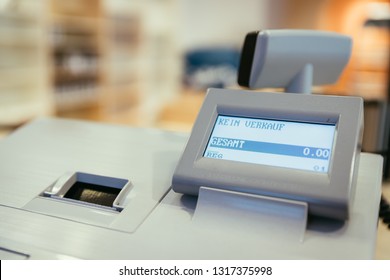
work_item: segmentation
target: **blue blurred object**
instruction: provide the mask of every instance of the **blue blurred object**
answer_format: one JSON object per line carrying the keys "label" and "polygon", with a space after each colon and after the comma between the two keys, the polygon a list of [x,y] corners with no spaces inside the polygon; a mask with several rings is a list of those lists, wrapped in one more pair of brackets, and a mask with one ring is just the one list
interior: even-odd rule
{"label": "blue blurred object", "polygon": [[203,89],[211,87],[219,88],[223,88],[237,84],[237,74],[240,56],[240,51],[233,48],[205,48],[190,51],[185,54],[185,72],[184,83],[188,86],[197,89]]}

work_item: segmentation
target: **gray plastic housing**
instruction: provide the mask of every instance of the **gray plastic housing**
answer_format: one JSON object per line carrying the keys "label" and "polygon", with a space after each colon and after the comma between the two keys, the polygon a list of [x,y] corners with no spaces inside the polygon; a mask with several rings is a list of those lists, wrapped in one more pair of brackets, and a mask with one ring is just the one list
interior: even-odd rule
{"label": "gray plastic housing", "polygon": [[[363,100],[358,97],[349,97],[318,95],[298,95],[282,93],[255,92],[242,90],[214,89],[209,89],[207,95],[199,113],[186,147],[178,163],[172,178],[172,187],[175,192],[192,195],[197,195],[201,186],[307,202],[309,206],[309,213],[315,215],[343,220],[348,219],[350,210],[354,195],[363,130]],[[295,169],[208,158],[203,156],[218,115],[223,115],[314,123],[335,124],[336,128],[328,173],[320,173]]]}
{"label": "gray plastic housing", "polygon": [[286,92],[295,93],[310,93],[312,85],[334,84],[338,79],[345,66],[348,62],[351,54],[352,43],[352,39],[348,36],[332,32],[313,30],[264,30],[247,34],[242,50],[238,80],[239,85],[254,89],[257,88],[286,88]]}

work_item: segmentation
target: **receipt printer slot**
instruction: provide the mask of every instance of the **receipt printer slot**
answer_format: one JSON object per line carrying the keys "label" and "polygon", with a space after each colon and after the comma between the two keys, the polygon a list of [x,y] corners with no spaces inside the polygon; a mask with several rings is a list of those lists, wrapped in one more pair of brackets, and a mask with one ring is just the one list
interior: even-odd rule
{"label": "receipt printer slot", "polygon": [[56,199],[60,199],[69,202],[82,204],[88,206],[92,206],[111,209],[117,211],[122,211],[124,206],[126,203],[126,196],[132,186],[128,180],[85,173],[79,172],[69,172],[62,176],[45,190],[42,195],[45,197],[50,197]]}
{"label": "receipt printer slot", "polygon": [[111,207],[113,203],[120,191],[120,189],[99,185],[76,181],[75,183],[68,191],[65,195],[64,198],[72,199],[76,200],[104,206]]}

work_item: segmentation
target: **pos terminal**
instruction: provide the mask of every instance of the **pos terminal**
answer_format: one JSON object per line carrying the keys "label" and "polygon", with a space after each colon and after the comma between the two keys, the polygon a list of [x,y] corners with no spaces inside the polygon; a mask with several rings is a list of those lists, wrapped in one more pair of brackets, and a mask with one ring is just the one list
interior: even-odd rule
{"label": "pos terminal", "polygon": [[308,203],[309,213],[337,219],[347,219],[354,193],[363,129],[363,102],[361,98],[314,95],[297,95],[282,93],[251,92],[240,90],[210,89],[198,116],[185,150],[178,164],[172,180],[173,190],[183,193],[196,195],[202,186],[301,201]]}
{"label": "pos terminal", "polygon": [[[382,160],[380,156],[360,152],[363,129],[363,100],[358,97],[352,97],[264,92],[235,89],[209,89],[191,133],[170,132],[159,129],[126,127],[52,118],[36,119],[0,141],[0,259],[243,259],[371,259],[374,255],[381,182]],[[330,33],[282,30],[251,33],[244,44],[238,81],[250,89],[267,86],[287,88],[287,92],[308,92],[312,84],[328,83],[334,80],[349,57],[351,39]]]}

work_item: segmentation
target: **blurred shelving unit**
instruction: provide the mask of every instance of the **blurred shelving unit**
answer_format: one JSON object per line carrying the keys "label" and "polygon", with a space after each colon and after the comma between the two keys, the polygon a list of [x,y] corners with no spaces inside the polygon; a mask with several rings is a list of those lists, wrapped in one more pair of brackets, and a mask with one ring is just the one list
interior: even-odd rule
{"label": "blurred shelving unit", "polygon": [[178,17],[177,11],[180,1],[174,0],[166,0],[156,1],[152,0],[138,1],[114,0],[112,1],[104,1],[107,40],[105,45],[106,49],[105,66],[107,77],[106,83],[110,94],[110,99],[106,100],[107,117],[115,122],[133,120],[139,125],[149,126],[154,125],[160,111],[172,98],[178,94],[178,86],[180,82],[180,64],[181,58],[179,54],[176,39],[176,32]]}
{"label": "blurred shelving unit", "polygon": [[360,40],[357,42],[353,68],[351,71],[352,80],[351,85],[351,91],[365,99],[365,128],[363,148],[365,151],[379,153],[383,155],[385,159],[385,177],[389,176],[389,131],[390,127],[389,112],[389,74],[390,52],[390,3],[372,3],[368,7],[369,12],[367,18],[362,25]]}
{"label": "blurred shelving unit", "polygon": [[178,36],[177,29],[179,25],[179,8],[182,3],[180,0],[165,0],[159,1],[149,0],[144,2],[143,7],[144,28],[143,37],[144,42],[140,54],[143,66],[142,91],[144,95],[142,105],[140,112],[143,119],[143,123],[147,125],[154,124],[164,106],[170,103],[174,98],[178,96],[181,89],[181,69],[182,58],[179,49]]}
{"label": "blurred shelving unit", "polygon": [[14,127],[24,123],[34,117],[42,115],[50,115],[53,111],[53,102],[48,87],[45,35],[44,29],[45,23],[44,19],[40,13],[44,7],[42,1],[30,1],[26,0],[12,1],[2,0],[0,3],[0,127]]}
{"label": "blurred shelving unit", "polygon": [[128,8],[119,12],[110,10],[106,11],[106,15],[104,21],[104,31],[106,38],[104,45],[104,57],[103,61],[104,69],[104,80],[106,93],[103,97],[102,101],[105,105],[102,112],[106,119],[116,122],[120,122],[122,118],[138,105],[140,101],[140,85],[141,75],[139,57],[139,51],[141,47],[141,28],[142,24],[137,9],[130,9]]}
{"label": "blurred shelving unit", "polygon": [[175,93],[174,85],[178,82],[178,59],[175,55],[175,46],[172,42],[174,35],[172,27],[174,22],[174,10],[177,0],[154,1],[150,0],[140,1],[108,0],[48,0],[48,4],[49,56],[50,79],[55,93],[57,115],[64,117],[71,117],[118,123],[118,122],[152,126],[155,119],[154,113]]}
{"label": "blurred shelving unit", "polygon": [[102,65],[103,48],[102,47],[102,26],[101,17],[102,13],[100,1],[90,0],[84,0],[80,1],[72,0],[67,1],[49,0],[46,3],[48,58],[48,68],[50,72],[49,77],[54,95],[56,114],[61,116],[72,115],[72,112],[77,112],[77,117],[90,118],[99,118],[100,113],[101,99],[104,89],[104,81]]}
{"label": "blurred shelving unit", "polygon": [[390,3],[386,0],[348,0],[342,1],[328,0],[323,3],[321,11],[318,16],[317,28],[339,32],[350,35],[353,39],[353,45],[351,59],[340,80],[336,85],[322,88],[325,93],[362,96],[365,102],[365,117],[363,141],[362,149],[367,152],[377,153],[384,156],[384,178],[388,177],[390,173],[390,148],[389,144],[390,120],[389,100],[390,90],[389,72],[390,56]]}

